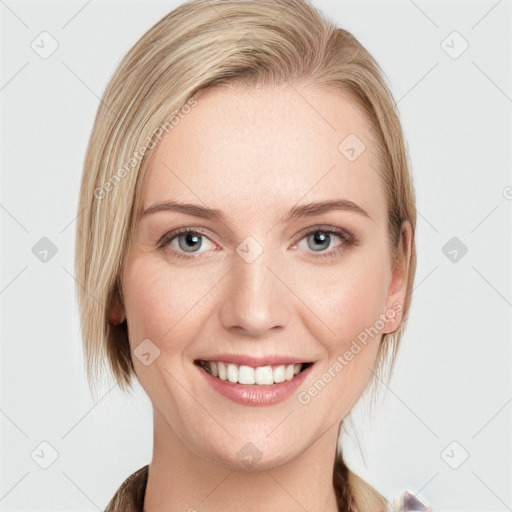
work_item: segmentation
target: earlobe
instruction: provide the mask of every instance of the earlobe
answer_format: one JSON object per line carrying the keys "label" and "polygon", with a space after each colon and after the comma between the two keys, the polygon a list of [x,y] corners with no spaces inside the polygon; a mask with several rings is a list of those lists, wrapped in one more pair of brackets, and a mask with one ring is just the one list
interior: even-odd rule
{"label": "earlobe", "polygon": [[123,305],[120,303],[117,293],[108,314],[108,322],[113,325],[118,325],[124,322],[125,318],[125,313]]}
{"label": "earlobe", "polygon": [[108,320],[110,324],[114,325],[118,325],[124,322],[125,317],[124,313],[121,309],[117,308],[113,308],[108,316]]}
{"label": "earlobe", "polygon": [[403,221],[399,244],[399,254],[393,268],[391,281],[388,291],[385,314],[387,319],[383,333],[391,333],[397,330],[404,316],[404,305],[406,301],[408,290],[409,271],[413,244],[414,231],[409,220]]}

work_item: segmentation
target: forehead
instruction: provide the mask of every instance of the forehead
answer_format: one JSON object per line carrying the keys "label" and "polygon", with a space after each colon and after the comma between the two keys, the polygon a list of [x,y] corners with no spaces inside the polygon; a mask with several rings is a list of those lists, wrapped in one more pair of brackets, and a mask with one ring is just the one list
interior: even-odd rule
{"label": "forehead", "polygon": [[329,89],[285,84],[260,88],[238,86],[218,87],[204,91],[196,97],[197,103],[161,141],[154,150],[143,191],[141,209],[170,199],[198,203],[219,209],[237,219],[257,213],[258,217],[281,215],[295,204],[341,198],[356,202],[374,218],[379,217],[384,209],[384,197],[377,171],[378,165],[375,156],[375,144],[370,125],[356,102],[350,97]]}

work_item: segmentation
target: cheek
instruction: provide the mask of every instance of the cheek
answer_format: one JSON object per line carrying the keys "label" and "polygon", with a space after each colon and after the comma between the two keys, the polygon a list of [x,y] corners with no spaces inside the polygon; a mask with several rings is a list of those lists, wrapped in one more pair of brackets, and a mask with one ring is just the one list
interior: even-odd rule
{"label": "cheek", "polygon": [[[379,315],[385,311],[389,273],[386,267],[386,262],[373,256],[379,252],[365,250],[353,255],[344,262],[334,266],[321,268],[315,268],[303,273],[300,280],[296,279],[297,289],[297,294],[308,307],[304,316],[311,318],[309,323],[312,329],[316,325],[316,333],[322,333],[319,337],[333,349],[342,350],[345,344],[349,343],[367,328],[374,325],[379,319]],[[323,326],[319,332],[319,324]]]}
{"label": "cheek", "polygon": [[328,271],[315,270],[305,274],[305,278],[301,282],[300,293],[309,308],[304,308],[302,321],[318,342],[324,346],[325,357],[319,366],[310,386],[302,390],[299,403],[309,404],[305,410],[312,417],[323,414],[325,410],[330,410],[328,422],[334,424],[346,416],[360,397],[372,376],[380,344],[379,317],[385,311],[387,274],[385,263],[368,252],[363,251],[344,265],[333,267]]}
{"label": "cheek", "polygon": [[149,338],[162,350],[166,350],[170,347],[174,348],[180,344],[180,340],[190,339],[201,326],[200,318],[206,301],[201,301],[218,279],[212,272],[208,275],[191,270],[174,269],[161,258],[151,258],[146,255],[130,261],[126,267],[124,287],[125,293],[125,307],[130,333],[130,344],[135,345],[145,338]]}

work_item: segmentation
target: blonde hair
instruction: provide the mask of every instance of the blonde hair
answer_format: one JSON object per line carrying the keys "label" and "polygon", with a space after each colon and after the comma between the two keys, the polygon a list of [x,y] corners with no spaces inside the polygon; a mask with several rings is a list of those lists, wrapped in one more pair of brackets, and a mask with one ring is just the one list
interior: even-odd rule
{"label": "blonde hair", "polygon": [[[95,120],[86,154],[79,199],[76,233],[75,271],[87,376],[92,390],[97,383],[106,361],[121,390],[132,388],[135,373],[131,357],[126,321],[119,325],[109,323],[107,314],[113,304],[123,304],[122,276],[125,256],[134,237],[138,213],[137,209],[151,150],[179,119],[184,109],[193,108],[195,94],[217,85],[235,83],[253,86],[305,82],[349,94],[370,122],[374,136],[380,177],[388,205],[388,232],[392,253],[398,258],[403,220],[409,220],[414,231],[416,223],[415,197],[406,147],[396,107],[384,76],[375,60],[351,33],[338,27],[305,0],[191,0],[176,8],[148,30],[129,51],[116,70],[103,95]],[[378,492],[347,468],[339,449],[334,469],[334,482],[339,498],[340,509],[357,512],[386,510],[387,502]],[[408,278],[408,289],[400,327],[393,333],[382,336],[375,372],[370,387],[372,391],[386,370],[390,376],[408,315],[416,266],[416,255],[413,236]]]}

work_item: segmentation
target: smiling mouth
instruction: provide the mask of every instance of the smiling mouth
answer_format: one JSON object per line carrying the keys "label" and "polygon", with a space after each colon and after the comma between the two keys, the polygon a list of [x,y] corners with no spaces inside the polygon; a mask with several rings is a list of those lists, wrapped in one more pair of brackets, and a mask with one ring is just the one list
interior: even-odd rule
{"label": "smiling mouth", "polygon": [[276,365],[270,365],[254,367],[245,365],[240,365],[218,361],[217,362],[202,360],[197,360],[193,363],[202,368],[211,375],[221,380],[244,385],[255,385],[266,386],[289,381],[313,364],[312,362],[303,363]]}

